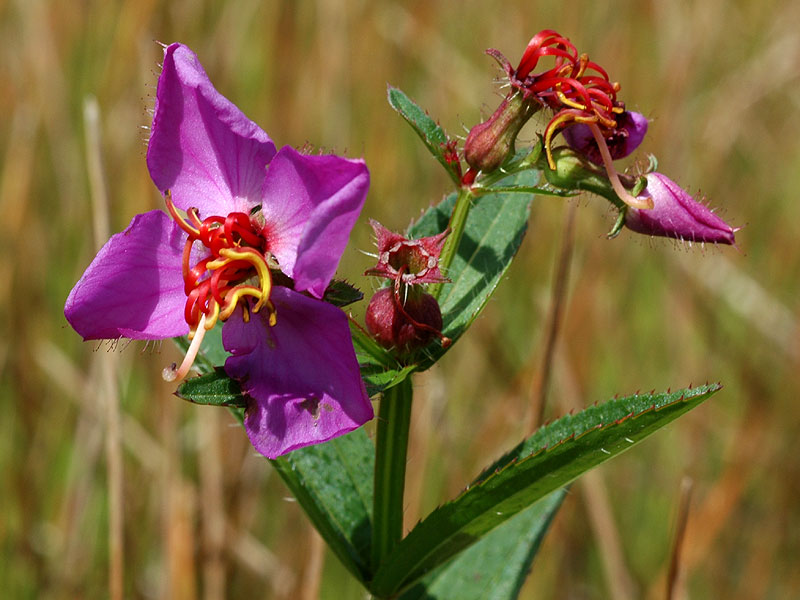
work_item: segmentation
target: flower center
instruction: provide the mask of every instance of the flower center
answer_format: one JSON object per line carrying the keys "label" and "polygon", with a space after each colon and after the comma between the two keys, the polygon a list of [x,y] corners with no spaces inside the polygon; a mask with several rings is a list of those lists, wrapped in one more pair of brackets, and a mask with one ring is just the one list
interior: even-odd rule
{"label": "flower center", "polygon": [[[187,296],[184,312],[185,319],[190,328],[189,338],[193,339],[199,328],[210,331],[218,320],[226,321],[239,304],[243,307],[245,321],[249,320],[249,311],[256,313],[263,308],[267,308],[269,325],[274,325],[276,321],[276,310],[270,299],[272,280],[268,259],[267,241],[249,215],[239,212],[232,212],[225,217],[211,216],[201,221],[196,208],[189,208],[185,218],[179,214],[167,191],[166,204],[170,214],[175,221],[188,235],[182,258],[184,289]],[[208,254],[192,265],[192,253],[197,241],[208,250]],[[248,303],[243,301],[247,297],[255,298],[255,303],[250,309]]]}
{"label": "flower center", "polygon": [[398,242],[385,253],[384,260],[394,271],[398,275],[402,272],[402,280],[406,283],[425,276],[430,269],[436,266],[438,262],[438,258],[432,255],[416,240]]}

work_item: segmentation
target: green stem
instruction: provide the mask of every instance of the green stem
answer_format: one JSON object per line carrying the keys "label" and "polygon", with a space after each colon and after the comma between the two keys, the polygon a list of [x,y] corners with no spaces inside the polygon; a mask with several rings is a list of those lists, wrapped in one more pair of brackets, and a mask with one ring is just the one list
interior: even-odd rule
{"label": "green stem", "polygon": [[377,423],[373,518],[372,563],[374,573],[402,537],[403,530],[404,490],[407,450],[413,393],[410,378],[406,378],[399,384],[385,391],[381,399]]}
{"label": "green stem", "polygon": [[[449,222],[450,233],[445,241],[439,260],[439,267],[443,274],[447,277],[447,271],[451,265],[458,249],[464,231],[469,210],[474,196],[470,188],[465,186],[460,188],[454,209]],[[428,291],[438,300],[443,284],[434,284],[430,286]]]}

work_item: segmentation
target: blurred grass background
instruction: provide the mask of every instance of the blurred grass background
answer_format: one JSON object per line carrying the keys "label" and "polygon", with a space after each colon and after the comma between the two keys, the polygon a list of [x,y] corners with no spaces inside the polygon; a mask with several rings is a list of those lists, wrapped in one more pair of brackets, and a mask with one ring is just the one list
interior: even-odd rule
{"label": "blurred grass background", "polygon": [[[458,135],[497,107],[497,69],[482,50],[495,46],[515,62],[535,31],[555,28],[610,71],[629,107],[654,119],[643,149],[659,156],[661,170],[690,190],[704,193],[740,231],[738,249],[696,248],[631,235],[605,240],[613,218],[604,201],[589,196],[578,201],[563,324],[555,353],[546,418],[619,394],[720,380],[726,388],[709,403],[573,487],[523,589],[523,598],[662,598],[675,540],[681,480],[693,480],[676,598],[787,598],[800,596],[800,497],[798,296],[800,207],[795,192],[800,182],[800,4],[789,0],[676,2],[410,1],[89,1],[0,0],[0,214],[2,221],[0,276],[0,410],[0,589],[6,598],[105,598],[115,577],[129,598],[357,598],[364,594],[321,544],[281,483],[223,411],[191,406],[173,398],[159,371],[178,356],[170,345],[82,343],[63,318],[63,300],[92,257],[102,229],[122,230],[133,215],[162,205],[144,166],[145,142],[161,51],[156,42],[182,41],[195,49],[216,87],[263,127],[279,145],[311,145],[366,158],[372,173],[372,192],[340,271],[369,291],[371,283],[359,276],[371,261],[356,250],[371,250],[368,215],[397,230],[448,191],[448,179],[385,100],[386,82],[402,88],[453,133]],[[569,202],[538,198],[527,238],[507,278],[472,331],[433,371],[418,378],[410,463],[407,525],[458,491],[483,465],[524,436],[543,353],[552,282]],[[109,506],[121,506],[122,540],[109,535]],[[106,431],[121,437],[122,453],[105,446]]]}

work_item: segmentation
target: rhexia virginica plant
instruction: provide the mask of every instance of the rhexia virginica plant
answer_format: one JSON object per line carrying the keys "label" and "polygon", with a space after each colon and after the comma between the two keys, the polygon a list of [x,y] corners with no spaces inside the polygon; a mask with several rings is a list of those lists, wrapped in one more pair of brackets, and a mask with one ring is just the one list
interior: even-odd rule
{"label": "rhexia virginica plant", "polygon": [[[196,402],[227,407],[239,419],[255,449],[270,460],[335,555],[375,598],[480,599],[484,591],[471,583],[507,573],[492,598],[514,599],[570,483],[585,471],[626,450],[718,391],[719,384],[618,398],[551,422],[509,450],[466,485],[463,493],[430,513],[407,534],[403,530],[404,487],[415,372],[430,368],[457,342],[483,310],[523,240],[535,196],[569,197],[586,190],[607,199],[620,213],[610,238],[623,229],[692,242],[734,244],[734,229],[654,167],[632,174],[619,171],[613,162],[636,152],[647,133],[648,120],[618,99],[621,86],[562,35],[547,29],[532,37],[516,69],[498,50],[486,51],[502,65],[510,90],[490,119],[473,127],[462,147],[399,89],[389,88],[389,103],[411,126],[454,183],[455,190],[400,234],[371,220],[377,240],[377,263],[364,273],[388,284],[376,290],[366,309],[365,328],[341,308],[362,298],[357,288],[333,277],[366,196],[370,176],[363,161],[331,155],[311,155],[286,147],[278,150],[270,138],[214,88],[195,55],[183,44],[166,46],[146,163],[167,208],[135,216],[128,228],[109,239],[70,293],[64,310],[68,322],[85,338],[174,339],[188,351],[182,365],[165,369],[165,380],[179,383],[176,395]],[[519,132],[539,110],[553,113],[531,148],[516,149]],[[370,397],[379,402],[373,442],[361,426],[374,417]],[[208,357],[227,354],[222,368]]]}
{"label": "rhexia virginica plant", "polygon": [[185,46],[174,44],[166,47],[146,161],[154,182],[165,197],[167,212],[153,211],[135,217],[128,228],[108,241],[71,292],[64,311],[69,322],[85,339],[117,338],[160,339],[189,334],[193,341],[180,368],[166,370],[165,379],[185,378],[194,361],[206,331],[224,321],[223,342],[231,356],[224,365],[228,375],[240,381],[248,399],[244,426],[256,450],[271,458],[303,446],[324,441],[358,427],[373,417],[352,347],[345,314],[322,300],[367,193],[369,174],[363,162],[331,156],[308,156],[286,147],[278,151],[267,135],[213,88],[195,55]]}

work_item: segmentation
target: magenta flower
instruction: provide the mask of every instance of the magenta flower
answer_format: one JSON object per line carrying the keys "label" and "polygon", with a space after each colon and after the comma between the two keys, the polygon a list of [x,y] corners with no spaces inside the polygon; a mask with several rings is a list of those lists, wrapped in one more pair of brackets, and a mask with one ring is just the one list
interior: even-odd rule
{"label": "magenta flower", "polygon": [[706,205],[696,200],[669,178],[659,173],[651,173],[647,175],[647,187],[639,196],[652,199],[653,209],[643,210],[628,208],[625,218],[625,225],[631,230],[645,234],[668,237],[691,242],[703,242],[729,244],[734,244],[736,230],[711,211]]}
{"label": "magenta flower", "polygon": [[167,46],[158,86],[147,164],[153,181],[165,197],[168,212],[152,211],[135,217],[126,230],[113,236],[100,251],[67,298],[65,314],[72,327],[86,339],[118,338],[160,339],[189,334],[193,342],[182,367],[168,375],[180,378],[188,372],[205,331],[223,320],[223,344],[231,355],[224,366],[228,375],[238,380],[248,401],[244,426],[254,447],[270,459],[300,447],[320,443],[353,430],[373,417],[351,342],[347,317],[342,311],[320,299],[333,276],[368,190],[369,174],[364,162],[330,155],[308,156],[286,147],[277,151],[270,137],[213,87],[194,53],[183,44]]}
{"label": "magenta flower", "polygon": [[[605,141],[612,159],[617,160],[629,155],[640,145],[644,138],[648,128],[648,119],[643,115],[633,111],[626,111],[616,117],[617,126],[605,136]],[[581,123],[577,123],[567,127],[563,131],[563,135],[569,146],[596,164],[603,165],[603,158],[593,133],[589,126]]]}

